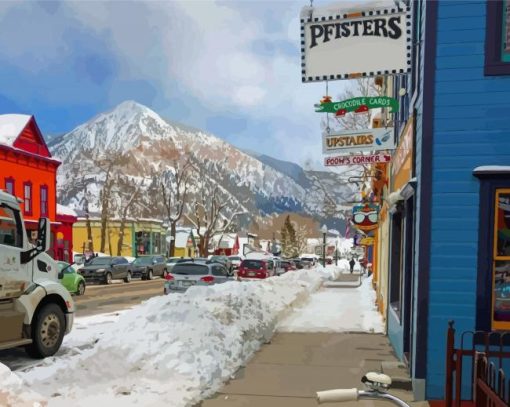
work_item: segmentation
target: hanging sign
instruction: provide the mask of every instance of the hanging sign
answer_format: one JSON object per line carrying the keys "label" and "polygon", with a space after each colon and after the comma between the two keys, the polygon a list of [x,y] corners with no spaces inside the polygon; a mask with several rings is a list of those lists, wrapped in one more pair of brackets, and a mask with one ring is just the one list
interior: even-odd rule
{"label": "hanging sign", "polygon": [[370,109],[377,108],[391,108],[390,113],[398,112],[399,106],[398,101],[394,98],[382,96],[376,97],[358,97],[339,102],[320,103],[315,105],[316,112],[335,113],[336,116],[343,116],[349,112],[359,113],[366,112]]}
{"label": "hanging sign", "polygon": [[370,154],[366,155],[361,155],[339,156],[330,156],[324,157],[324,166],[340,166],[359,165],[368,164],[387,163],[391,161],[391,156],[387,154]]}
{"label": "hanging sign", "polygon": [[390,150],[395,148],[393,133],[393,128],[377,128],[371,129],[354,131],[330,133],[323,134],[323,153],[327,154],[338,153],[357,153]]}
{"label": "hanging sign", "polygon": [[375,204],[371,203],[366,203],[362,205],[358,205],[353,207],[353,212],[352,223],[359,229],[363,231],[370,231],[376,229],[378,226],[379,210],[379,206]]}
{"label": "hanging sign", "polygon": [[340,79],[348,79],[354,77],[371,77],[379,75],[404,74],[411,71],[411,15],[408,8],[403,9],[397,6],[384,9],[375,9],[347,14],[332,10],[331,6],[323,7],[304,7],[301,12],[301,40],[302,82],[322,81]]}

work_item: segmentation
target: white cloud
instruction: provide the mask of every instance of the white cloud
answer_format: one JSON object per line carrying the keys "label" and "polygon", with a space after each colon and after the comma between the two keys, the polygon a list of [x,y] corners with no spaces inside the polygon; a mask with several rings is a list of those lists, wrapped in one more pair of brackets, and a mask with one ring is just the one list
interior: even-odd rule
{"label": "white cloud", "polygon": [[[313,106],[325,93],[325,84],[301,84],[301,71],[299,13],[304,2],[261,2],[253,1],[223,2],[211,1],[133,2],[123,3],[112,1],[101,2],[76,1],[64,3],[52,14],[33,4],[27,3],[21,11],[31,13],[34,27],[0,44],[8,47],[21,65],[28,49],[40,58],[59,60],[59,49],[71,46],[65,41],[69,26],[108,40],[109,50],[117,61],[120,79],[148,81],[160,92],[159,100],[178,97],[174,83],[178,83],[179,89],[209,109],[211,117],[226,113],[267,123],[268,137],[274,140],[267,145],[278,146],[264,152],[299,162],[311,157],[317,158],[321,156],[320,115],[314,112]],[[259,45],[265,41],[278,47],[277,51],[267,52]],[[268,15],[274,18],[276,13],[279,23],[268,28]],[[337,82],[331,89],[344,86]],[[8,11],[0,8],[0,17]]]}

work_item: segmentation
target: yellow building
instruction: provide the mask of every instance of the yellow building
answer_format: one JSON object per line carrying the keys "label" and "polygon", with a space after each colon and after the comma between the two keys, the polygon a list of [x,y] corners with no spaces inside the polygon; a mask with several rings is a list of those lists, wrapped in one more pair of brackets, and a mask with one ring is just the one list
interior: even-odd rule
{"label": "yellow building", "polygon": [[[166,254],[167,250],[166,239],[166,227],[163,226],[163,222],[155,219],[130,219],[125,222],[122,246],[119,252],[120,223],[120,219],[113,219],[108,221],[105,233],[105,244],[104,253],[110,255],[118,255],[134,257],[138,255],[151,254]],[[88,251],[90,247],[87,229],[87,223],[85,218],[80,217],[77,222],[73,225],[73,243],[74,251],[79,252],[83,252]],[[100,218],[90,218],[90,225],[92,238],[91,241],[94,252],[99,252],[101,243],[101,222]]]}
{"label": "yellow building", "polygon": [[192,230],[187,228],[178,228],[176,231],[176,240],[174,252],[174,257],[194,257],[197,255],[197,251],[195,239]]}

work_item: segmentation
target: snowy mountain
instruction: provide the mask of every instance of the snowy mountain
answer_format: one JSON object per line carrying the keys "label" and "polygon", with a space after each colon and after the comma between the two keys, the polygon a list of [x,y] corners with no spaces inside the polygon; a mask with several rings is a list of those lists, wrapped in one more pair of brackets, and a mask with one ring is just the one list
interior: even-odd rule
{"label": "snowy mountain", "polygon": [[[219,186],[225,198],[232,197],[234,202],[239,204],[251,215],[245,216],[244,225],[253,217],[290,211],[306,214],[325,220],[321,213],[324,206],[325,194],[321,185],[321,177],[330,184],[330,193],[338,200],[349,200],[353,193],[350,187],[331,185],[328,179],[336,175],[306,172],[298,165],[277,160],[267,156],[253,157],[211,134],[166,120],[150,109],[133,101],[125,101],[109,112],[102,113],[68,133],[54,138],[48,143],[52,154],[63,162],[58,174],[59,198],[61,202],[78,210],[83,208],[86,196],[90,211],[100,211],[100,192],[104,185],[106,174],[99,164],[105,157],[117,157],[122,163],[122,173],[133,181],[142,184],[144,204],[140,206],[140,216],[162,219],[162,213],[158,188],[161,178],[173,171],[174,161],[178,154],[190,154],[198,171],[193,174],[192,184],[197,185],[205,178],[207,182]],[[192,196],[190,203],[196,198],[197,188],[191,188]],[[121,184],[114,193],[120,194]]]}

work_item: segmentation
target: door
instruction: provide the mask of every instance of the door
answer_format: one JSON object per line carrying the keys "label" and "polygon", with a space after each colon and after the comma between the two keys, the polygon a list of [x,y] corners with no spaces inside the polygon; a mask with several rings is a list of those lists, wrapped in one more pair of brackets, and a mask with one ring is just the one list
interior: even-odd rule
{"label": "door", "polygon": [[157,264],[156,263],[157,269],[157,275],[162,276],[163,276],[163,272],[166,265],[163,257],[161,256],[159,256],[156,258]]}
{"label": "door", "polygon": [[403,337],[403,351],[408,363],[409,368],[411,368],[412,362],[413,318],[414,294],[414,288],[413,284],[414,280],[414,221],[413,217],[414,211],[414,197],[410,197],[406,202],[405,211],[405,217],[403,222],[405,230],[404,259],[404,278],[403,297],[404,305],[403,310],[404,316]]}
{"label": "door", "polygon": [[114,258],[112,264],[112,272],[113,276],[111,276],[115,279],[119,279],[124,277],[123,274],[123,266],[122,266],[120,258]]}
{"label": "door", "polygon": [[127,277],[128,267],[129,269],[129,264],[128,260],[122,257],[118,259],[119,263],[119,278],[123,278]]}
{"label": "door", "polygon": [[0,298],[12,298],[19,297],[31,280],[31,268],[32,262],[25,264],[21,264],[21,253],[23,250],[23,228],[19,210],[15,210],[2,204],[0,207]]}

